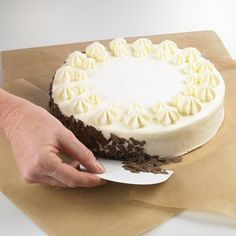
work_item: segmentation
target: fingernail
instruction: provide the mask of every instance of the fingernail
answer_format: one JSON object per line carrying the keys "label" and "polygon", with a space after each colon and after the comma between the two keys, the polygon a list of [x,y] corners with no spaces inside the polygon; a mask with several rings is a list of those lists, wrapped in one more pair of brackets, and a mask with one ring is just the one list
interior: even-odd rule
{"label": "fingernail", "polygon": [[97,160],[97,165],[98,169],[102,171],[103,173],[105,170],[105,169],[103,165],[99,162]]}

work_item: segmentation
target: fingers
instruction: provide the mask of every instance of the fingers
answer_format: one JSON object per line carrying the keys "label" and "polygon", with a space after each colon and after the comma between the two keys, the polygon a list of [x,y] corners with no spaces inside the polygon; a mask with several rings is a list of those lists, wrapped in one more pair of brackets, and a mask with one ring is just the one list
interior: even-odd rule
{"label": "fingers", "polygon": [[43,184],[51,186],[66,187],[70,187],[66,185],[56,179],[53,178],[49,176],[38,176],[37,178],[29,180],[30,179],[25,179],[22,175],[22,180],[27,183],[30,184]]}
{"label": "fingers", "polygon": [[80,169],[80,163],[77,161],[76,160],[72,161],[69,165],[70,165],[76,169]]}
{"label": "fingers", "polygon": [[52,162],[51,169],[50,173],[48,173],[49,176],[70,187],[92,187],[105,184],[107,182],[92,174],[84,172],[79,171],[70,165],[61,162],[56,159],[60,159],[54,154],[52,154],[52,159],[51,157]]}
{"label": "fingers", "polygon": [[71,156],[73,158],[77,160],[85,167],[90,171],[94,173],[102,173],[105,171],[103,166],[97,161],[92,152],[79,141],[73,134],[73,133],[66,129],[66,134],[61,136],[59,140],[63,153],[64,152]]}
{"label": "fingers", "polygon": [[43,176],[37,181],[40,183],[48,185],[54,187],[54,186],[61,187],[65,187],[63,188],[69,187],[69,186],[61,182],[56,179],[53,178],[49,176]]}

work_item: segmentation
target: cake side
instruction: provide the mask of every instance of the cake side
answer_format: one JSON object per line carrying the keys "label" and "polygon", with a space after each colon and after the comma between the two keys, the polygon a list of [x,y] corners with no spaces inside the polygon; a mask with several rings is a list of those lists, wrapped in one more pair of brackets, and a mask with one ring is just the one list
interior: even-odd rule
{"label": "cake side", "polygon": [[157,155],[150,155],[146,152],[144,148],[146,141],[138,141],[131,137],[127,139],[119,137],[111,133],[109,134],[109,138],[105,137],[102,132],[91,126],[84,124],[82,120],[77,120],[72,116],[69,117],[64,115],[60,110],[57,104],[55,104],[53,99],[51,95],[52,92],[50,87],[50,97],[49,106],[51,114],[61,121],[64,126],[73,132],[74,135],[88,148],[92,151],[97,158],[104,158],[118,160],[123,161],[123,167],[126,169],[136,173],[141,171],[144,172],[151,172],[157,174],[157,173],[168,174],[165,169],[162,168],[163,165],[168,164],[172,162],[174,163],[182,161],[182,157],[172,157],[162,158]]}

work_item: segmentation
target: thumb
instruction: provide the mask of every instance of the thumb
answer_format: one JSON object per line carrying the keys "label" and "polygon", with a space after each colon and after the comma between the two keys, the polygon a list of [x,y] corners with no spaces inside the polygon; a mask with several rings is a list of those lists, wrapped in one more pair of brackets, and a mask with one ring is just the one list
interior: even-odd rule
{"label": "thumb", "polygon": [[96,159],[92,152],[76,138],[72,132],[67,129],[63,127],[64,131],[58,138],[60,149],[65,153],[69,155],[76,160],[80,162],[85,168],[94,173],[103,173],[105,170],[103,166]]}

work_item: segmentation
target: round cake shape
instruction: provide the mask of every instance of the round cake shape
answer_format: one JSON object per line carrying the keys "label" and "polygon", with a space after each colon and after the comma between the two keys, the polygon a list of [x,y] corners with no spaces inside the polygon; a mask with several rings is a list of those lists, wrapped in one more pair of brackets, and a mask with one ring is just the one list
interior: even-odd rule
{"label": "round cake shape", "polygon": [[[224,116],[224,110],[223,106],[225,89],[223,78],[212,63],[201,56],[200,52],[195,48],[179,49],[175,43],[169,40],[165,40],[158,44],[153,44],[150,39],[141,38],[129,45],[125,39],[119,38],[111,41],[108,48],[97,42],[90,45],[86,48],[86,54],[77,51],[70,54],[65,64],[60,67],[55,74],[51,89],[51,110],[64,124],[74,132],[76,136],[98,155],[119,159],[127,158],[138,152],[147,155],[163,157],[173,157],[182,155],[204,144],[214,136],[222,124]],[[136,145],[139,149],[135,150]]]}

